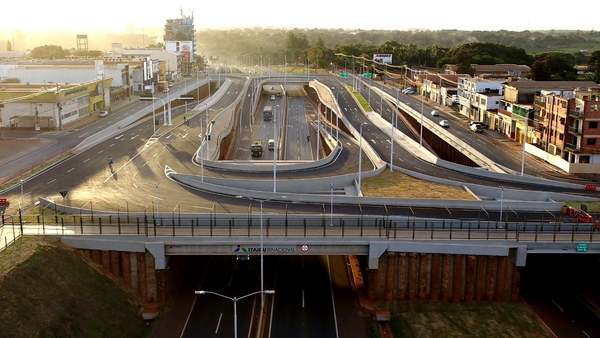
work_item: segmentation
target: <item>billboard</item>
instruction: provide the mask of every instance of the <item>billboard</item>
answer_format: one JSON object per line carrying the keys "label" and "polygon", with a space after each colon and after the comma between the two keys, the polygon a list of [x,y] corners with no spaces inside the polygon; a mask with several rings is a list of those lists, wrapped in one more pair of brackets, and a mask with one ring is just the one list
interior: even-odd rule
{"label": "billboard", "polygon": [[374,54],[373,57],[373,61],[378,63],[387,64],[392,64],[392,54]]}

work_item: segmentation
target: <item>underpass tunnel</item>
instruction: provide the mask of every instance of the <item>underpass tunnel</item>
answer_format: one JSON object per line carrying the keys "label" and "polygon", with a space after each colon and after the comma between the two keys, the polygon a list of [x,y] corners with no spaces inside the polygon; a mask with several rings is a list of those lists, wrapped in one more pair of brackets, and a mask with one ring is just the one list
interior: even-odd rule
{"label": "underpass tunnel", "polygon": [[[267,308],[262,310],[269,320],[260,319],[260,294],[237,302],[238,335],[247,336],[251,332],[255,334],[262,322],[269,323],[269,329],[272,337],[335,337],[336,325],[343,326],[346,320],[351,327],[361,326],[360,322],[365,319],[358,314],[356,295],[352,290],[347,269],[347,256],[325,256],[301,254],[301,248],[284,246],[279,247],[267,246],[264,252],[287,252],[296,251],[296,254],[268,254],[264,256],[264,290],[275,290],[274,295],[265,295]],[[169,256],[169,269],[171,288],[173,296],[164,316],[169,317],[176,313],[183,318],[185,328],[182,337],[196,337],[201,336],[232,337],[233,314],[231,302],[210,294],[194,296],[194,291],[199,290],[217,292],[230,297],[239,297],[260,289],[260,246],[232,246],[233,255],[221,256]],[[356,335],[345,334],[340,337],[356,337]],[[179,309],[183,307],[189,310],[184,314]]]}

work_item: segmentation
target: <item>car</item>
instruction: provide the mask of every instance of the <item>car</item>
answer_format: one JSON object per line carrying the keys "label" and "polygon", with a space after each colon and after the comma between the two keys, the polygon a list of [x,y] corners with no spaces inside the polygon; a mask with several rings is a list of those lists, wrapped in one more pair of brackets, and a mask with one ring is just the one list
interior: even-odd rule
{"label": "car", "polygon": [[412,89],[408,89],[405,93],[407,95],[411,95],[416,94],[416,90],[415,90],[411,88]]}
{"label": "car", "polygon": [[275,101],[276,99],[275,95],[271,95],[270,99],[272,100],[270,101]]}
{"label": "car", "polygon": [[449,122],[446,120],[441,120],[439,123],[439,125],[445,128],[446,128],[450,127]]}
{"label": "car", "polygon": [[477,124],[477,123],[475,124],[471,124],[469,128],[470,128],[470,130],[476,133],[481,133],[484,129],[483,125],[481,124]]}
{"label": "car", "polygon": [[438,117],[439,115],[439,114],[436,110],[432,110],[431,112],[431,116],[434,117]]}
{"label": "car", "polygon": [[104,118],[102,117],[107,117],[109,113],[107,112],[109,111],[101,111],[98,113],[98,117]]}
{"label": "car", "polygon": [[270,151],[274,151],[275,143],[274,139],[269,139],[268,142],[268,150]]}
{"label": "car", "polygon": [[402,90],[403,95],[404,94],[409,94],[409,92],[415,92],[415,89],[411,87],[408,87]]}

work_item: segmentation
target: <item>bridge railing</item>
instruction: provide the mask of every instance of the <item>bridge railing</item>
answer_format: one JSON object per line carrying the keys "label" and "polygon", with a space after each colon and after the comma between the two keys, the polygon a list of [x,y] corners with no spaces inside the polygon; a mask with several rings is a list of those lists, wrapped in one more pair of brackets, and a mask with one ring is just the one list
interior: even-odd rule
{"label": "bridge railing", "polygon": [[[442,219],[401,219],[388,217],[344,216],[315,215],[315,217],[289,217],[285,215],[275,215],[279,217],[265,217],[262,224],[262,233],[264,237],[281,238],[291,237],[304,238],[354,238],[400,240],[469,240],[535,242],[600,242],[600,230],[594,224],[586,223],[546,222],[507,222],[472,220]],[[244,215],[238,214],[229,216],[213,214],[207,214],[202,217],[193,217],[174,213],[169,217],[154,215],[124,214],[120,216],[66,215],[8,217],[4,220],[3,237],[13,233],[12,238],[22,235],[130,235],[154,237],[160,236],[175,237],[258,237],[261,233],[260,215]]]}

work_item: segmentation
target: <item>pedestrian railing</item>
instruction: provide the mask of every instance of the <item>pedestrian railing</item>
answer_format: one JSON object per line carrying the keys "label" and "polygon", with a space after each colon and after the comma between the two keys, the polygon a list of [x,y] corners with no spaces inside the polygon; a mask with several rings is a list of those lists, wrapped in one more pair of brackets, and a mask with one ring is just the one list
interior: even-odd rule
{"label": "pedestrian railing", "polygon": [[264,217],[261,227],[259,215],[222,215],[208,214],[198,217],[173,215],[169,217],[146,215],[128,215],[119,216],[65,215],[9,217],[5,219],[4,230],[20,235],[130,235],[154,237],[160,236],[177,237],[256,237],[261,236],[277,238],[293,237],[328,238],[360,238],[398,240],[478,240],[495,241],[504,240],[522,242],[600,242],[600,232],[593,223],[543,222],[505,222],[474,220],[436,219],[396,219],[384,217],[346,216],[332,217],[316,215],[312,217],[302,216],[269,215]]}

